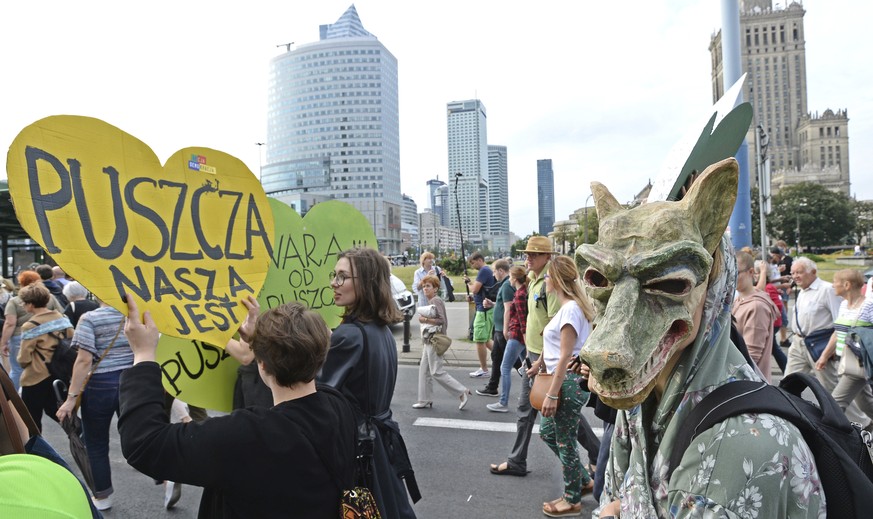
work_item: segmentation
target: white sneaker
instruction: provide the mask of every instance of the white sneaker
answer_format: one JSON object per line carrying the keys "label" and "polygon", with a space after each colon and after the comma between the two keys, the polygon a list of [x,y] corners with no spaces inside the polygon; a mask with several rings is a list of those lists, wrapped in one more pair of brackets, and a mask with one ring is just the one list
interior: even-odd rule
{"label": "white sneaker", "polygon": [[487,409],[490,411],[503,413],[507,413],[509,410],[508,406],[503,405],[498,402],[486,405]]}
{"label": "white sneaker", "polygon": [[182,484],[170,481],[166,481],[165,492],[164,505],[166,510],[172,509],[176,505],[179,500],[181,496],[181,490]]}
{"label": "white sneaker", "polygon": [[113,505],[113,500],[112,495],[102,499],[95,498],[97,497],[92,497],[92,501],[96,508],[100,511],[104,511],[110,509]]}
{"label": "white sneaker", "polygon": [[472,378],[476,378],[490,376],[490,371],[486,369],[487,370],[484,370],[480,368],[473,372],[470,372],[469,375]]}

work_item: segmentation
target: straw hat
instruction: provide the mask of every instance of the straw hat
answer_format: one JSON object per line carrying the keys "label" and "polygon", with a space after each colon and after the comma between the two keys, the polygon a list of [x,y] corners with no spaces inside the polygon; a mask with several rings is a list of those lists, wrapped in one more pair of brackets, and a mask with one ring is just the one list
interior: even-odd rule
{"label": "straw hat", "polygon": [[519,252],[528,253],[539,253],[556,254],[557,252],[553,250],[552,243],[548,237],[542,236],[532,236],[528,241],[526,248]]}

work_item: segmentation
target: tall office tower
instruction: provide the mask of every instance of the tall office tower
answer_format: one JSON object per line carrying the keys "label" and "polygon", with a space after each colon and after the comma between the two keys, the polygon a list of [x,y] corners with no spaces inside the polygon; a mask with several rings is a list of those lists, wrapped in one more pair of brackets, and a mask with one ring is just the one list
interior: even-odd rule
{"label": "tall office tower", "polygon": [[551,159],[542,159],[537,161],[537,195],[538,203],[539,235],[548,236],[553,230],[555,217],[554,178]]}
{"label": "tall office tower", "polygon": [[486,111],[483,103],[478,99],[452,102],[447,104],[448,154],[448,168],[451,193],[449,200],[451,227],[458,229],[458,214],[460,213],[462,233],[469,236],[473,246],[483,246],[487,238],[488,228],[488,155],[486,117]]}
{"label": "tall office tower", "polygon": [[508,252],[510,247],[509,236],[508,183],[507,147],[498,145],[488,145],[488,202],[489,212],[488,221],[489,227],[488,231],[491,237],[492,243],[490,248],[494,251]]}
{"label": "tall office tower", "polygon": [[450,224],[450,203],[449,201],[451,188],[447,185],[444,185],[439,187],[435,196],[433,212],[438,216],[440,225],[448,228]]}
{"label": "tall office tower", "polygon": [[[437,178],[433,179],[427,181],[429,197],[428,202],[428,207],[434,214],[440,214],[440,212],[437,208],[439,203],[438,198],[440,188],[447,184]],[[439,209],[441,210],[443,206],[439,205]]]}
{"label": "tall office tower", "polygon": [[316,194],[323,199],[336,199],[352,204],[374,224],[380,250],[390,254],[401,253],[401,195],[399,153],[398,68],[396,59],[375,36],[365,30],[353,5],[333,24],[320,26],[320,41],[301,45],[274,58],[270,64],[266,161],[262,169],[262,183],[267,194],[287,201]]}
{"label": "tall office tower", "polygon": [[402,244],[400,254],[411,248],[418,250],[420,243],[419,220],[417,205],[415,201],[409,196],[405,194],[402,195],[403,203],[401,214],[401,226]]}
{"label": "tall office tower", "polygon": [[[805,10],[799,2],[791,1],[787,7],[774,9],[771,0],[740,0],[741,67],[747,76],[743,89],[744,100],[753,104],[754,120],[747,137],[752,179],[758,178],[755,144],[755,129],[760,124],[769,136],[768,154],[774,185],[780,177],[783,185],[816,178],[829,184],[843,182],[846,194],[849,187],[848,138],[848,118],[845,110],[827,110],[822,118],[808,113],[804,23]],[[717,100],[724,92],[721,31],[712,36],[709,48],[711,54],[713,99]],[[831,158],[822,165],[818,158],[829,154]]]}

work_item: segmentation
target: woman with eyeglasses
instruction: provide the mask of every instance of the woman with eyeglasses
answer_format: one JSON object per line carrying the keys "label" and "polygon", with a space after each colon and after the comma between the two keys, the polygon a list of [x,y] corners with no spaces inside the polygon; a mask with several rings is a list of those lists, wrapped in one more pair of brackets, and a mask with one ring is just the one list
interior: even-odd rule
{"label": "woman with eyeglasses", "polygon": [[371,474],[364,482],[373,492],[382,517],[399,518],[415,518],[405,487],[404,479],[414,502],[420,498],[411,465],[397,424],[392,418],[391,404],[397,375],[397,346],[389,325],[403,320],[392,298],[389,262],[377,251],[365,248],[353,248],[340,253],[331,279],[335,304],[343,309],[343,322],[332,332],[330,350],[318,381],[335,388],[347,396],[355,412],[360,435],[368,421],[371,425],[373,444],[372,462],[367,469]]}
{"label": "woman with eyeglasses", "polygon": [[568,369],[572,357],[578,354],[591,331],[590,321],[594,318],[594,309],[578,281],[578,270],[573,260],[567,256],[558,256],[552,262],[548,273],[545,278],[547,292],[556,294],[560,307],[557,313],[545,327],[543,333],[544,345],[542,355],[532,366],[528,374],[533,375],[543,369],[552,375],[552,382],[542,406],[541,438],[558,457],[562,465],[564,484],[564,494],[559,498],[543,504],[543,514],[552,517],[579,515],[581,511],[581,497],[593,491],[593,481],[581,462],[577,448],[577,431],[581,417],[581,409],[590,394],[580,387],[580,375]]}

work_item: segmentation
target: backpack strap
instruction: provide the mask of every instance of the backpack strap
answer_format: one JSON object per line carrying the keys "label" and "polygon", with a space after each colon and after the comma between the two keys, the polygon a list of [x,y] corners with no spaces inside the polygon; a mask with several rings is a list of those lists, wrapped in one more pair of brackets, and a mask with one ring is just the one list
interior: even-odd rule
{"label": "backpack strap", "polygon": [[[757,411],[760,405],[767,397],[764,393],[768,392],[767,387],[778,390],[765,382],[759,382],[744,380],[739,380],[720,386],[707,395],[691,411],[684,421],[686,425],[679,428],[677,436],[673,443],[669,459],[668,470],[666,479],[669,481],[674,471],[679,465],[684,454],[692,442],[698,435],[728,418],[753,410]],[[771,401],[777,399],[770,397]]]}

